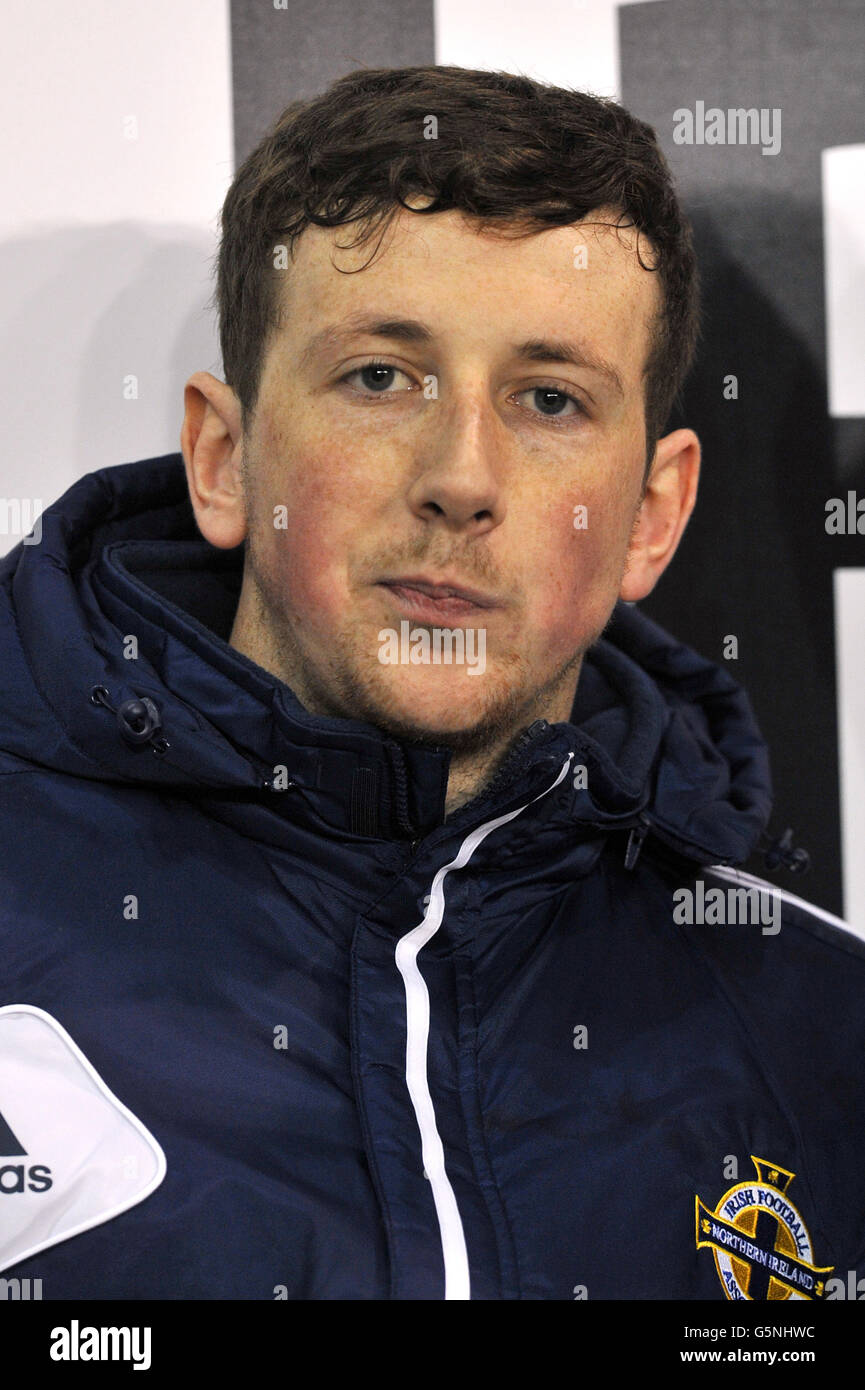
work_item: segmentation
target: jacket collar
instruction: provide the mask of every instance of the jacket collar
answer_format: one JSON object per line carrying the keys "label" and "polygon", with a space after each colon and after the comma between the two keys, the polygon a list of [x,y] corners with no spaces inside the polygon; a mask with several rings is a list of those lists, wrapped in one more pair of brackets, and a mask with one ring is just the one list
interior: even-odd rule
{"label": "jacket collar", "polygon": [[[42,751],[48,764],[111,780],[243,795],[282,778],[321,821],[343,834],[414,840],[443,824],[449,751],[406,744],[363,722],[311,716],[286,685],[227,644],[242,574],[242,549],[220,551],[201,539],[194,522],[180,453],[97,471],[80,480],[42,515],[42,545],[14,549],[2,566],[12,577],[18,629],[30,671],[66,736]],[[648,824],[677,851],[711,862],[743,862],[766,825],[771,804],[768,757],[747,698],[726,672],[671,637],[633,606],[618,602],[603,637],[586,653],[570,721],[550,725],[540,721],[524,734],[489,787],[447,822],[460,831],[534,796],[553,780],[570,754],[575,769],[585,767],[584,787],[568,776],[553,800],[561,824],[599,829]],[[142,743],[128,741],[129,701],[151,700],[160,726]],[[299,801],[274,791],[266,794],[272,811],[293,818]],[[97,688],[107,693],[95,704],[90,695]]]}

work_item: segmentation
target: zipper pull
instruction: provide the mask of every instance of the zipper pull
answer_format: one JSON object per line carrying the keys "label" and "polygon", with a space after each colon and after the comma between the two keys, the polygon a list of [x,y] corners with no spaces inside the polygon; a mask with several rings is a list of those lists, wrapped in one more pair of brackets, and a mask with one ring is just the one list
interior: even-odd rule
{"label": "zipper pull", "polygon": [[651,821],[644,813],[640,813],[640,823],[632,828],[629,838],[624,861],[624,867],[628,870],[632,870],[637,862],[645,839],[651,826]]}

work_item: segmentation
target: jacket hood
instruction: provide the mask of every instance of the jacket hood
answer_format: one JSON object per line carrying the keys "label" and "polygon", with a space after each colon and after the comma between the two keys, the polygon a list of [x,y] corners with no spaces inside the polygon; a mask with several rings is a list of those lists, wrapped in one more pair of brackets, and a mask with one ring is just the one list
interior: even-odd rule
{"label": "jacket hood", "polygon": [[[94,471],[80,479],[42,513],[40,543],[20,542],[0,563],[0,649],[5,679],[0,704],[0,745],[7,770],[24,764],[93,780],[281,806],[279,772],[322,823],[343,834],[413,839],[443,825],[449,750],[401,743],[368,723],[310,715],[286,685],[227,644],[242,580],[243,547],[220,551],[200,537],[188,495],[182,456],[173,454]],[[568,820],[590,834],[632,827],[638,847],[649,830],[676,852],[703,863],[742,864],[754,850],[768,822],[772,799],[768,755],[747,696],[727,672],[678,641],[632,605],[618,601],[603,635],[585,655],[570,722],[537,721],[522,736],[487,789],[447,821],[466,828],[542,792],[568,758],[586,768],[585,782],[565,798]]]}

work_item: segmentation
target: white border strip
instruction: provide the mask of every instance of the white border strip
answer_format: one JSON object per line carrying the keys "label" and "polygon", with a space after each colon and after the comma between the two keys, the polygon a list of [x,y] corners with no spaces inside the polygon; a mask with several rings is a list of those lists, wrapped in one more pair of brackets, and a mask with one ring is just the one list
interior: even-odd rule
{"label": "white border strip", "polygon": [[556,787],[566,775],[574,754],[570,752],[555,781],[541,793],[517,809],[476,828],[464,841],[456,857],[437,871],[432,883],[427,909],[421,922],[400,939],[396,946],[395,960],[404,982],[406,1001],[406,1081],[420,1132],[425,1175],[429,1178],[439,1225],[445,1272],[445,1300],[470,1300],[470,1274],[464,1231],[455,1195],[446,1172],[443,1147],[437,1128],[434,1108],[428,1084],[427,1066],[430,1008],[427,987],[417,965],[417,955],[442,924],[444,909],[443,882],[450,870],[463,868],[477,847],[489,833],[517,816]]}
{"label": "white border strip", "polygon": [[837,730],[843,882],[843,910],[852,921],[865,920],[865,859],[858,848],[865,838],[865,714],[865,650],[862,643],[862,633],[865,629],[865,567],[841,566],[833,570]]}
{"label": "white border strip", "polygon": [[824,292],[828,398],[829,414],[834,418],[857,418],[865,414],[865,383],[861,366],[865,358],[865,168],[865,143],[824,148],[821,152],[822,211],[824,258]]}
{"label": "white border strip", "polygon": [[783,901],[789,902],[803,909],[818,919],[865,941],[865,928],[854,925],[803,899],[765,880],[730,866],[714,865],[703,866],[703,872],[709,872],[743,886],[761,887],[768,890]]}

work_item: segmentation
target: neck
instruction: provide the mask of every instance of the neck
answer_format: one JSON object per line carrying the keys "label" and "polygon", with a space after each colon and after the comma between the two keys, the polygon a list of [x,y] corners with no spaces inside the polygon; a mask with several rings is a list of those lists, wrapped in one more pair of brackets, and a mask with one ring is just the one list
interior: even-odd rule
{"label": "neck", "polygon": [[554,693],[547,692],[544,699],[539,699],[531,711],[521,717],[520,723],[497,742],[493,748],[482,753],[453,753],[450,763],[445,808],[446,819],[483,792],[508,757],[518,739],[528,726],[537,719],[545,719],[549,724],[569,721],[574,702],[580,669],[571,672]]}

